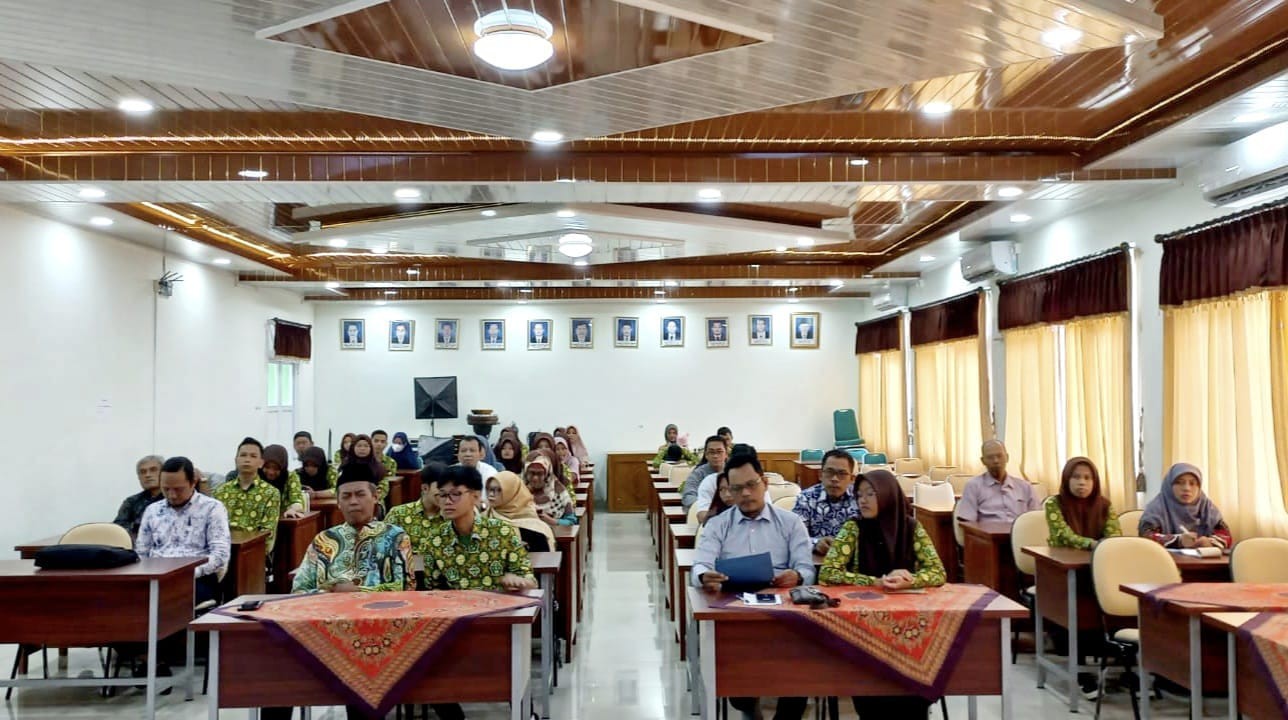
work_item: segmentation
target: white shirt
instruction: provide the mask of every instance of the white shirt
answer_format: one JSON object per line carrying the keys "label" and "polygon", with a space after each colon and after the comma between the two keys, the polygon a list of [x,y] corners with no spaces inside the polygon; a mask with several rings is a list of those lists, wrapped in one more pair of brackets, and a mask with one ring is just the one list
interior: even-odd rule
{"label": "white shirt", "polygon": [[189,557],[206,558],[206,562],[195,569],[196,578],[214,574],[226,568],[229,562],[231,545],[229,523],[225,506],[211,497],[195,492],[189,502],[178,508],[172,506],[165,500],[153,503],[144,511],[134,549],[141,557],[184,558]]}
{"label": "white shirt", "polygon": [[699,486],[697,499],[694,504],[698,512],[708,512],[717,491],[719,473],[714,471],[710,474],[703,478]]}
{"label": "white shirt", "polygon": [[[493,466],[481,460],[476,463],[475,467],[479,472],[482,478],[485,487],[486,489],[486,482],[497,474],[498,472]],[[486,498],[486,493],[483,494]]]}

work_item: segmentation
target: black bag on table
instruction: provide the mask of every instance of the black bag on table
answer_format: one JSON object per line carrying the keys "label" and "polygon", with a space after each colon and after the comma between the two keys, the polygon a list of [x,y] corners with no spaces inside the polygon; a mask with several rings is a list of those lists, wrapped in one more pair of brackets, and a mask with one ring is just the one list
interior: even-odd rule
{"label": "black bag on table", "polygon": [[139,562],[140,558],[134,550],[105,545],[87,544],[64,544],[46,547],[35,554],[34,563],[39,568],[53,570],[104,569],[119,567],[133,563]]}

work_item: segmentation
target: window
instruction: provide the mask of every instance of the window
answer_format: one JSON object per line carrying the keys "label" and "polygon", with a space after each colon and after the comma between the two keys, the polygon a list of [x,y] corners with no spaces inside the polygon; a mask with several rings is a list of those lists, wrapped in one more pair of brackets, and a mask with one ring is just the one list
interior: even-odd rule
{"label": "window", "polygon": [[291,363],[269,362],[267,366],[267,388],[266,409],[293,409],[295,402],[295,365]]}

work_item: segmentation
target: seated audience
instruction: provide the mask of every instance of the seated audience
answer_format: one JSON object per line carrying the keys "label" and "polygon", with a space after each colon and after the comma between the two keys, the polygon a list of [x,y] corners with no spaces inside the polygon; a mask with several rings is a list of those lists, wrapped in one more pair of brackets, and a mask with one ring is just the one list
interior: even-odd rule
{"label": "seated audience", "polygon": [[729,489],[727,472],[721,472],[716,475],[717,492],[704,516],[699,524],[704,525],[714,517],[733,506],[735,500]]}
{"label": "seated audience", "polygon": [[428,549],[424,557],[427,586],[434,589],[471,589],[519,591],[538,587],[527,553],[517,531],[507,521],[476,513],[477,495],[482,492],[483,483],[476,469],[461,466],[451,466],[436,479],[438,504],[445,522],[438,525],[431,536]]}
{"label": "seated audience", "polygon": [[824,455],[820,472],[820,482],[800,492],[797,496],[793,510],[805,523],[814,551],[825,555],[844,523],[858,515],[858,509],[854,493],[855,477],[855,459],[844,450],[832,449]]}
{"label": "seated audience", "polygon": [[527,456],[524,471],[524,482],[533,496],[538,512],[539,519],[549,525],[576,525],[578,522],[572,497],[554,471],[554,464],[548,454],[539,450],[535,450]]}
{"label": "seated audience", "polygon": [[[382,463],[385,468],[385,473],[384,478],[387,484],[387,479],[395,475],[398,468],[395,460],[386,454],[389,442],[389,437],[386,431],[378,429],[372,432],[370,436],[373,447],[373,451],[377,459]],[[383,504],[383,495],[380,500]]]}
{"label": "seated audience", "polygon": [[334,453],[334,465],[338,468],[344,465],[348,458],[352,448],[352,444],[358,436],[354,433],[346,433],[341,437],[340,446]]}
{"label": "seated audience", "polygon": [[663,463],[672,464],[680,464],[684,462],[685,456],[685,451],[677,444],[670,444],[667,448],[663,457]]}
{"label": "seated audience", "polygon": [[1179,462],[1170,468],[1164,480],[1162,488],[1156,497],[1147,504],[1138,526],[1139,536],[1153,539],[1166,547],[1185,548],[1217,547],[1224,550],[1233,547],[1232,535],[1220,511],[1202,491],[1202,473],[1196,466]]}
{"label": "seated audience", "polygon": [[465,467],[471,467],[477,470],[484,481],[496,475],[497,469],[484,461],[484,450],[483,441],[476,435],[467,435],[460,440],[457,451],[458,464]]}
{"label": "seated audience", "polygon": [[695,500],[690,504],[698,509],[698,518],[700,522],[708,511],[716,492],[717,475],[726,468],[728,459],[730,455],[729,450],[723,439],[716,435],[708,437],[704,445],[704,463],[694,468],[685,482],[682,495],[682,503],[691,486],[697,488],[692,494]]}
{"label": "seated audience", "polygon": [[262,479],[278,491],[280,496],[280,516],[288,518],[303,517],[303,494],[300,480],[297,474],[286,470],[288,459],[286,448],[279,445],[269,445],[263,449],[263,465],[260,472]]}
{"label": "seated audience", "polygon": [[552,453],[554,452],[554,439],[549,433],[541,432],[536,432],[531,439],[532,445],[532,450],[546,450]]}
{"label": "seated audience", "polygon": [[971,522],[997,521],[1011,523],[1021,514],[1028,511],[1040,509],[1040,505],[1029,482],[1007,473],[1006,468],[1009,457],[1002,442],[994,439],[984,442],[981,449],[981,460],[987,471],[968,480],[954,514],[961,520]]}
{"label": "seated audience", "polygon": [[158,455],[149,455],[140,459],[136,464],[136,473],[141,491],[126,498],[120,505],[114,523],[129,531],[132,538],[137,536],[143,515],[148,506],[162,499],[162,495],[159,482],[161,469],[165,459]]}
{"label": "seated audience", "polygon": [[397,470],[416,470],[423,468],[423,461],[419,454],[411,445],[407,434],[401,431],[395,433],[390,447],[386,454],[393,459]]}
{"label": "seated audience", "polygon": [[275,544],[275,537],[280,510],[281,494],[261,477],[260,473],[263,463],[263,446],[253,438],[247,437],[242,440],[237,449],[237,476],[214,491],[212,496],[227,508],[230,529],[255,532],[264,531],[269,533],[267,548],[270,557]]}
{"label": "seated audience", "polygon": [[515,527],[530,552],[547,552],[556,547],[556,541],[550,526],[540,519],[532,494],[518,475],[509,471],[502,471],[486,481],[488,516],[506,521]]}
{"label": "seated audience", "polygon": [[725,440],[726,446],[732,447],[733,443],[733,434],[731,429],[726,426],[721,426],[715,433]]}
{"label": "seated audience", "polygon": [[375,452],[373,439],[365,435],[357,435],[353,442],[345,463],[341,470],[351,464],[363,464],[369,467],[377,483],[377,500],[378,506],[382,507],[389,490],[389,478],[390,472],[381,460],[382,456]]}
{"label": "seated audience", "polygon": [[494,448],[494,454],[502,469],[518,474],[522,472],[523,463],[522,458],[524,454],[520,442],[513,436],[503,433]]}
{"label": "seated audience", "polygon": [[[693,585],[718,593],[729,578],[714,569],[717,560],[769,552],[771,556],[775,575],[772,581],[774,587],[785,588],[811,584],[815,578],[808,534],[800,518],[792,512],[775,507],[766,501],[767,487],[759,460],[752,454],[735,454],[728,462],[726,470],[731,493],[737,506],[714,517],[706,525],[697,546],[691,578]],[[799,720],[804,714],[807,697],[778,698],[775,720]],[[730,698],[733,708],[757,718],[759,698]]]}
{"label": "seated audience", "polygon": [[664,442],[658,449],[657,453],[651,462],[655,467],[663,462],[666,452],[670,445],[679,445],[682,449],[682,455],[683,461],[689,464],[696,465],[699,460],[698,454],[687,448],[687,437],[681,442],[677,426],[669,423],[664,429]]}
{"label": "seated audience", "polygon": [[567,436],[572,452],[579,460],[584,465],[590,462],[590,455],[578,428],[572,424],[567,427]]}
{"label": "seated audience", "polygon": [[297,431],[293,437],[293,447],[296,453],[297,461],[303,462],[303,453],[309,448],[314,446],[313,440],[311,434],[306,431]]}
{"label": "seated audience", "polygon": [[512,423],[508,426],[500,431],[498,438],[498,445],[500,440],[508,436],[513,438],[520,448],[520,459],[529,452],[529,448],[523,441],[520,435],[519,430],[515,424]]}
{"label": "seated audience", "polygon": [[557,456],[560,461],[569,471],[574,479],[580,476],[580,461],[573,455],[566,439],[559,437],[555,437],[555,451]]}
{"label": "seated audience", "polygon": [[1087,457],[1070,458],[1063,469],[1059,494],[1045,499],[1044,512],[1049,531],[1048,545],[1052,547],[1067,547],[1088,550],[1094,550],[1101,539],[1118,536],[1122,534],[1116,514],[1108,499],[1102,495],[1098,470]]}
{"label": "seated audience", "polygon": [[313,446],[305,450],[301,458],[302,464],[297,476],[303,492],[315,498],[333,497],[338,478],[337,468],[327,463],[325,452],[321,447]]}
{"label": "seated audience", "polygon": [[188,557],[205,558],[206,562],[196,568],[195,604],[219,598],[218,574],[226,570],[230,559],[231,545],[228,515],[223,504],[212,498],[198,493],[196,473],[191,461],[184,457],[172,457],[162,464],[159,481],[160,490],[165,500],[148,506],[141,521],[134,549],[142,557],[183,558]]}
{"label": "seated audience", "polygon": [[[821,584],[878,586],[888,591],[942,586],[946,580],[945,570],[927,533],[913,515],[911,505],[893,473],[885,470],[874,470],[861,475],[858,482],[857,518],[845,522],[833,541],[819,574]],[[885,720],[889,718],[927,718],[929,702],[917,696],[853,697],[854,707],[861,720]]]}
{"label": "seated audience", "polygon": [[384,523],[402,528],[410,538],[413,553],[424,557],[428,551],[430,535],[446,520],[442,517],[437,501],[436,481],[447,471],[447,465],[436,462],[430,462],[424,466],[420,475],[421,487],[421,497],[411,502],[396,506],[387,512]]}

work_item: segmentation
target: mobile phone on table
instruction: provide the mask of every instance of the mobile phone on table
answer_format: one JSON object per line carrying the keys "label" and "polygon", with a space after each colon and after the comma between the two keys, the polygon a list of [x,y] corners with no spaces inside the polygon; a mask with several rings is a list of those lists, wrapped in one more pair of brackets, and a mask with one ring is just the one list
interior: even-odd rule
{"label": "mobile phone on table", "polygon": [[263,600],[252,600],[250,601],[246,601],[239,605],[238,610],[244,612],[257,610],[261,608],[263,604]]}
{"label": "mobile phone on table", "polygon": [[756,602],[761,603],[767,603],[772,604],[776,602],[777,596],[772,593],[756,593]]}

